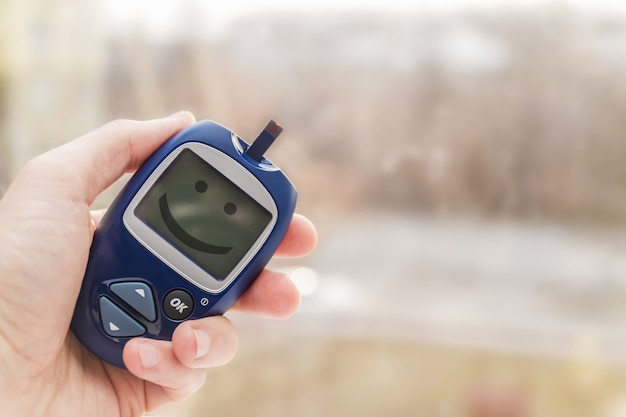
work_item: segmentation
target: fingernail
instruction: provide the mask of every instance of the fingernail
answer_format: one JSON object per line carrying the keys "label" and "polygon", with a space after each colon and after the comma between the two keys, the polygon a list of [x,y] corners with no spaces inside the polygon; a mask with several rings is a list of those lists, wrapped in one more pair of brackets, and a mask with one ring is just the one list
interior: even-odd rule
{"label": "fingernail", "polygon": [[159,361],[160,357],[160,353],[158,349],[151,345],[147,343],[142,343],[139,347],[139,355],[143,368],[149,368],[154,367]]}
{"label": "fingernail", "polygon": [[196,341],[197,350],[196,355],[196,359],[202,358],[209,353],[211,343],[209,335],[205,332],[195,329],[193,330]]}

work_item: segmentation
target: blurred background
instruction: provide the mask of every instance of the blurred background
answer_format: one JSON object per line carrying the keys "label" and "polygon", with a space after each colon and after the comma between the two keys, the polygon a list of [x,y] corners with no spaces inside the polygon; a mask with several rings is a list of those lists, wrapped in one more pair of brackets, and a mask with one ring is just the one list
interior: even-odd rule
{"label": "blurred background", "polygon": [[[188,401],[159,412],[157,416],[424,416],[435,417],[626,416],[626,4],[619,1],[486,1],[309,1],[93,0],[0,0],[0,193],[31,157],[117,118],[155,119],[183,108],[227,126],[250,141],[271,117],[280,122],[286,130],[268,155],[297,185],[300,195],[298,210],[316,222],[320,235],[319,249],[306,259],[274,261],[273,267],[288,272],[303,294],[301,309],[288,321],[272,321],[230,314],[240,333],[240,353],[230,364],[210,371],[205,387]],[[124,178],[95,203],[106,207]]]}

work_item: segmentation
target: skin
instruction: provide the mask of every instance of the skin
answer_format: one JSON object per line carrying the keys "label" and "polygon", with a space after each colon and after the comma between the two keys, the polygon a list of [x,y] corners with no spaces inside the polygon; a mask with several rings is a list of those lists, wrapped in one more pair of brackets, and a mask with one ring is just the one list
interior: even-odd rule
{"label": "skin", "polygon": [[[35,158],[24,167],[0,202],[0,327],[0,400],[3,415],[22,416],[94,416],[120,417],[139,416],[188,397],[203,385],[209,368],[226,364],[237,351],[237,335],[230,321],[224,317],[212,317],[181,323],[169,342],[137,338],[128,342],[124,350],[125,371],[104,363],[87,351],[75,338],[69,329],[73,308],[78,295],[94,230],[103,213],[89,211],[95,197],[126,172],[132,172],[168,138],[195,121],[191,113],[181,112],[167,118],[142,122],[122,120],[112,122],[78,139]],[[266,317],[285,318],[292,314],[299,304],[299,293],[287,276],[266,269],[232,309]],[[276,256],[304,256],[313,249],[317,240],[315,229],[306,218],[296,215]]]}

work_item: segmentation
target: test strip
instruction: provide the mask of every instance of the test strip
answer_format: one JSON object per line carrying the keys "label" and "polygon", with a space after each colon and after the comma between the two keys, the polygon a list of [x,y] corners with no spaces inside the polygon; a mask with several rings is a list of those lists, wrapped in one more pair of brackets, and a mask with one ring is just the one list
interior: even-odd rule
{"label": "test strip", "polygon": [[248,149],[246,153],[249,157],[258,162],[262,160],[264,154],[267,150],[281,133],[283,129],[279,124],[272,120],[271,120]]}

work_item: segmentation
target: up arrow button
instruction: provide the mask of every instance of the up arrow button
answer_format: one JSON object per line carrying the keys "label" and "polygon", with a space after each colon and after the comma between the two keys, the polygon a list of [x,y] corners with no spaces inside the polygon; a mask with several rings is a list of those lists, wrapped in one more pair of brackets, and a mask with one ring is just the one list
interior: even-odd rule
{"label": "up arrow button", "polygon": [[130,282],[126,281],[124,282],[117,282],[110,285],[110,291],[126,303],[133,309],[150,322],[154,322],[156,319],[156,308],[152,290],[150,286],[143,282],[134,281]]}

